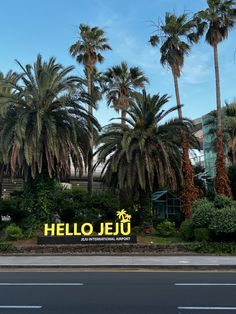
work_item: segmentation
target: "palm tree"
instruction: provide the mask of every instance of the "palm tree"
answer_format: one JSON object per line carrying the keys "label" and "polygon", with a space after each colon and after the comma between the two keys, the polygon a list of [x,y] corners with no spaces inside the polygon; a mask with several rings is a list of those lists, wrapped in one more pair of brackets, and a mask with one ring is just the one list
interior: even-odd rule
{"label": "palm tree", "polygon": [[231,196],[231,191],[228,180],[227,173],[225,165],[225,159],[223,145],[222,132],[221,109],[220,79],[219,71],[218,52],[218,44],[225,40],[228,36],[229,32],[235,24],[236,20],[236,14],[235,1],[231,0],[207,0],[208,5],[207,9],[201,11],[196,14],[196,20],[201,30],[201,34],[205,29],[206,31],[205,39],[207,43],[213,47],[214,53],[215,76],[216,84],[216,91],[217,113],[217,151],[216,168],[215,187],[217,194]]}
{"label": "palm tree", "polygon": [[[11,71],[9,71],[5,76],[1,71],[0,74],[0,97],[4,95],[11,98],[13,91],[12,85],[16,84],[19,78],[19,77],[15,72]],[[1,148],[0,153],[0,198],[2,195],[2,184],[4,173],[8,169],[8,165],[5,165],[3,161],[3,153]],[[4,120],[0,115],[0,133],[3,127]]]}
{"label": "palm tree", "polygon": [[[227,104],[223,107],[221,111],[222,115],[221,119],[222,121],[222,133],[224,152],[228,154],[229,161],[231,162],[233,166],[236,166],[236,104],[234,101],[233,103]],[[208,114],[206,122],[206,124],[208,128],[208,135],[210,135],[212,139],[211,143],[212,148],[216,153],[217,151],[217,111],[212,111],[212,112]]]}
{"label": "palm tree", "polygon": [[147,78],[139,67],[130,67],[123,61],[120,65],[114,66],[110,68],[105,72],[104,77],[104,91],[107,96],[108,105],[112,104],[116,111],[120,111],[121,109],[122,126],[125,127],[125,123],[126,113],[129,107],[129,99],[135,91],[141,88],[144,88],[145,84],[149,82]]}
{"label": "palm tree", "polygon": [[104,162],[103,174],[106,183],[119,189],[125,190],[134,197],[138,193],[142,205],[146,196],[155,188],[168,187],[176,191],[178,185],[182,183],[182,174],[180,165],[181,155],[179,148],[181,140],[181,133],[184,129],[189,136],[190,145],[196,145],[196,140],[189,131],[190,123],[184,120],[175,119],[165,123],[162,122],[164,118],[177,109],[177,107],[173,107],[168,110],[164,110],[163,107],[168,101],[169,97],[166,95],[161,96],[157,95],[152,96],[143,91],[142,95],[136,92],[133,96],[134,98],[130,105],[130,109],[126,111],[127,115],[125,128],[119,124],[113,123],[107,126],[98,140],[98,161],[96,165]]}
{"label": "palm tree", "polygon": [[[97,110],[98,100],[99,102],[102,98],[103,94],[104,76],[103,72],[98,71],[98,70],[95,66],[94,68],[92,78],[92,83],[93,81],[92,87],[91,96],[89,96],[91,99],[93,104],[93,108]],[[83,95],[84,94],[88,96],[87,92],[86,92],[88,80],[87,82],[87,72],[85,68],[84,71],[84,76],[81,81],[83,87],[81,91]]]}
{"label": "palm tree", "polygon": [[[92,99],[93,89],[93,80],[94,70],[97,63],[103,62],[104,58],[101,53],[102,52],[107,50],[111,50],[110,46],[108,45],[107,40],[104,36],[105,32],[101,29],[97,27],[91,27],[80,23],[79,30],[80,37],[77,42],[72,45],[69,50],[71,55],[75,58],[78,63],[83,64],[86,70],[87,82],[88,93]],[[92,130],[93,128],[91,123],[89,121],[90,131],[90,149],[88,155],[88,192],[91,193],[93,189],[93,134]],[[92,104],[89,104],[88,109],[90,115],[93,115],[93,108]]]}
{"label": "palm tree", "polygon": [[[191,48],[191,44],[198,42],[199,36],[196,26],[196,22],[193,20],[188,18],[188,14],[183,14],[177,17],[175,14],[170,13],[166,13],[165,18],[165,23],[162,24],[158,30],[159,34],[151,36],[149,41],[152,46],[162,45],[160,46],[161,57],[160,61],[163,66],[168,66],[172,72],[174,83],[179,119],[183,118],[178,82],[178,80],[181,74],[181,70],[184,64],[184,57],[189,54]],[[194,186],[194,180],[193,171],[189,157],[189,145],[183,132],[182,139],[182,148],[183,152],[182,157],[182,165],[184,180],[184,186],[182,198],[184,206],[185,217],[191,217],[192,213],[192,205],[197,196],[197,192]]]}
{"label": "palm tree", "polygon": [[[81,173],[85,164],[88,145],[88,137],[89,132],[87,120],[89,115],[85,109],[79,104],[79,100],[77,96],[72,96],[77,88],[79,79],[71,74],[73,67],[69,67],[65,68],[61,65],[56,63],[55,58],[50,58],[48,62],[42,60],[42,56],[38,55],[37,59],[33,66],[29,65],[24,66],[19,62],[17,62],[22,72],[20,78],[20,82],[15,81],[11,86],[13,91],[10,95],[6,93],[0,94],[0,102],[2,113],[3,124],[1,130],[1,145],[5,164],[9,161],[11,168],[12,175],[14,175],[18,169],[22,169],[25,178],[29,180],[36,177],[42,173],[51,178],[57,176],[70,174],[70,169],[71,163]],[[94,118],[89,117],[95,128],[99,126]]]}
{"label": "palm tree", "polygon": [[233,166],[236,166],[236,102],[229,104],[226,105],[224,113],[225,117],[224,130],[223,128],[225,134],[226,132],[228,136],[228,138],[229,156]]}

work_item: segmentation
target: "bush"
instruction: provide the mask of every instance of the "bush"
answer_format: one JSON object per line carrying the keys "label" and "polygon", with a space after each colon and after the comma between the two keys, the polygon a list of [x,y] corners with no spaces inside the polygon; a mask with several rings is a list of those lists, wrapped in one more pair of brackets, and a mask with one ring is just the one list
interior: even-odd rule
{"label": "bush", "polygon": [[166,221],[168,220],[161,222],[156,228],[158,235],[166,237],[173,236],[175,233],[175,224],[174,222]]}
{"label": "bush", "polygon": [[187,251],[192,251],[200,253],[216,254],[218,255],[227,254],[236,255],[236,243],[234,242],[227,243],[223,242],[195,242],[187,244],[186,243],[185,247]]}
{"label": "bush", "polygon": [[6,235],[9,240],[18,240],[22,238],[23,236],[22,229],[18,226],[14,225],[16,224],[13,224],[9,225],[6,229]]}
{"label": "bush", "polygon": [[232,200],[232,199],[225,196],[219,195],[217,197],[216,195],[214,202],[214,206],[219,209],[222,209],[226,207],[235,207],[236,209],[236,202]]}
{"label": "bush", "polygon": [[200,199],[194,203],[193,208],[193,213],[192,220],[193,226],[197,228],[201,228],[208,227],[211,222],[213,216],[215,211],[214,204],[205,198],[201,199]]}
{"label": "bush", "polygon": [[236,233],[236,207],[226,207],[228,208],[218,209],[216,210],[209,226],[209,228],[215,235],[222,234]]}
{"label": "bush", "polygon": [[8,243],[2,242],[0,244],[0,252],[4,252],[10,250],[14,248],[14,245],[12,243]]}
{"label": "bush", "polygon": [[192,222],[193,221],[188,219],[183,222],[182,223],[180,227],[180,234],[182,239],[186,241],[190,241],[194,239],[194,230]]}
{"label": "bush", "polygon": [[[53,214],[54,200],[54,196],[58,187],[58,182],[54,179],[49,178],[47,170],[43,168],[42,173],[33,178],[28,179],[24,184],[22,197],[21,198],[22,208],[28,210],[30,218],[26,220],[28,220],[29,228],[33,230],[37,230],[38,226],[44,223],[52,220]],[[30,225],[29,222],[30,220],[32,220]]]}
{"label": "bush", "polygon": [[133,235],[137,235],[141,233],[142,233],[143,229],[143,228],[139,226],[136,226],[132,228],[132,233]]}
{"label": "bush", "polygon": [[198,228],[194,229],[194,232],[195,240],[200,242],[204,241],[208,241],[209,239],[209,230],[206,228]]}
{"label": "bush", "polygon": [[59,187],[57,192],[54,196],[54,212],[57,212],[63,222],[72,223],[76,222],[80,223],[87,222],[92,222],[96,229],[102,221],[110,220],[114,221],[116,217],[116,212],[119,208],[118,197],[114,194],[109,191],[100,191],[96,192],[91,195],[86,191],[79,188],[73,188],[70,190]]}
{"label": "bush", "polygon": [[16,192],[15,192],[9,197],[11,198],[4,199],[0,199],[0,215],[6,216],[8,215],[10,216],[13,223],[19,224],[28,216],[29,212],[23,208],[22,208],[21,204],[22,192],[18,191]]}

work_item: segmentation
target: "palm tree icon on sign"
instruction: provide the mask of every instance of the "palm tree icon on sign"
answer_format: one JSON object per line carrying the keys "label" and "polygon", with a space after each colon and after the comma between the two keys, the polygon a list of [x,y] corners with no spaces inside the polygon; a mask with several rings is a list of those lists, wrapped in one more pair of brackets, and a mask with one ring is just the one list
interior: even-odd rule
{"label": "palm tree icon on sign", "polygon": [[127,214],[126,210],[122,209],[123,210],[117,211],[117,214],[116,214],[121,221],[119,222],[124,223],[130,222],[130,221],[132,217],[131,215]]}

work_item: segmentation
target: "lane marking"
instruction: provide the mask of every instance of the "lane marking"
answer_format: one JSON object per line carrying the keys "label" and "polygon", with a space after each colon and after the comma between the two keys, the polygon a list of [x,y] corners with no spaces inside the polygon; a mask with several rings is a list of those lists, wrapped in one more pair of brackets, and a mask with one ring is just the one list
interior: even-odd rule
{"label": "lane marking", "polygon": [[236,283],[175,283],[175,286],[236,286]]}
{"label": "lane marking", "polygon": [[225,311],[230,310],[236,310],[236,307],[178,307],[178,310],[227,310]]}
{"label": "lane marking", "polygon": [[0,309],[40,309],[43,307],[41,306],[33,306],[21,305],[9,306],[11,305],[7,306],[9,305],[2,306],[4,305],[0,305]]}
{"label": "lane marking", "polygon": [[81,283],[0,283],[0,286],[82,286],[85,284]]}

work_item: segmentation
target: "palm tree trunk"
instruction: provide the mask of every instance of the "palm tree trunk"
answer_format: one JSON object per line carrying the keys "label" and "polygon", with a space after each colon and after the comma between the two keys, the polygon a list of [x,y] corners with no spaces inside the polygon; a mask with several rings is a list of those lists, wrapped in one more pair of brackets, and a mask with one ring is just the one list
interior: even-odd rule
{"label": "palm tree trunk", "polygon": [[125,128],[126,122],[124,119],[126,118],[126,113],[122,108],[121,113],[121,118],[122,118],[121,122],[122,128]]}
{"label": "palm tree trunk", "polygon": [[179,90],[178,82],[178,78],[174,71],[175,70],[172,70],[174,81],[175,91],[176,97],[176,101],[178,109],[178,115],[180,120],[182,120],[182,113],[181,104]]}
{"label": "palm tree trunk", "polygon": [[[88,166],[88,186],[87,184],[88,193],[92,193],[93,191],[93,141],[93,126],[91,121],[90,118],[88,122],[89,132],[89,141],[88,160],[87,158]],[[91,98],[92,95],[92,76],[91,69],[89,66],[87,69],[87,79],[88,89],[88,93]],[[91,104],[89,104],[88,107],[88,111],[91,116],[93,115],[93,108]]]}
{"label": "palm tree trunk", "polygon": [[192,206],[195,200],[197,199],[198,195],[198,191],[195,186],[194,183],[194,173],[192,165],[189,156],[189,143],[185,133],[183,133],[182,136],[182,140],[181,144],[182,148],[182,168],[184,183],[182,197],[184,213],[186,218],[191,218],[192,216]]}
{"label": "palm tree trunk", "polygon": [[222,129],[221,108],[221,101],[220,84],[219,68],[218,57],[218,49],[216,44],[214,47],[214,60],[215,72],[216,88],[216,92],[217,110],[217,132],[220,132],[221,134]]}
{"label": "palm tree trunk", "polygon": [[[183,131],[182,136],[181,146],[182,148],[182,161],[183,185],[182,201],[183,203],[183,210],[186,218],[191,218],[192,214],[192,206],[198,195],[197,190],[194,185],[194,175],[192,165],[189,156],[189,145],[188,140],[185,133]],[[178,78],[173,69],[172,71],[174,79],[174,83],[175,89],[176,99],[178,110],[178,115],[180,120],[183,120],[180,98],[178,82]]]}
{"label": "palm tree trunk", "polygon": [[126,191],[124,189],[120,189],[119,192],[119,202],[120,208],[127,208],[127,202]]}
{"label": "palm tree trunk", "polygon": [[227,172],[225,164],[225,158],[223,144],[222,127],[221,106],[220,83],[219,67],[218,58],[218,48],[216,44],[213,48],[214,48],[214,62],[215,70],[216,90],[217,112],[217,151],[216,166],[215,189],[217,194],[231,197],[232,195],[228,179]]}
{"label": "palm tree trunk", "polygon": [[233,145],[232,148],[232,162],[233,166],[236,166],[236,145]]}
{"label": "palm tree trunk", "polygon": [[127,100],[126,98],[126,94],[124,90],[121,90],[120,97],[122,99],[121,114],[121,119],[122,117],[121,124],[122,128],[125,128],[126,122],[124,119],[126,119],[126,111],[124,110],[127,110],[129,105]]}

